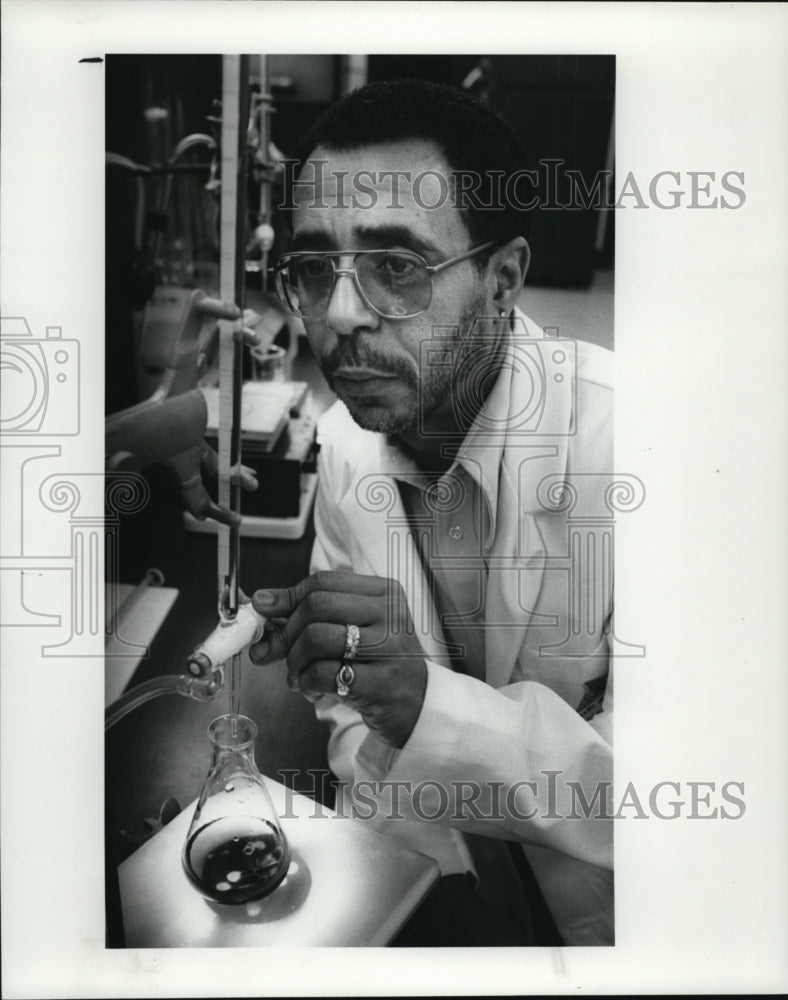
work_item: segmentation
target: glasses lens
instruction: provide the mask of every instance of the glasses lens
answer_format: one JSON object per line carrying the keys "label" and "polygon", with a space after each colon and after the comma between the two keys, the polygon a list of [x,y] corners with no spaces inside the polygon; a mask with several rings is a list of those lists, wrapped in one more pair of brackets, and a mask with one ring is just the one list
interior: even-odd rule
{"label": "glasses lens", "polygon": [[[382,250],[358,253],[355,268],[358,282],[369,303],[385,317],[393,318],[414,316],[430,306],[432,294],[431,279],[420,257],[407,252]],[[291,311],[297,315],[308,318],[323,315],[328,307],[334,284],[334,271],[331,258],[321,254],[310,254],[292,258],[276,275],[280,296]]]}
{"label": "glasses lens", "polygon": [[278,274],[282,291],[289,306],[296,314],[307,317],[319,314],[325,310],[331,295],[334,279],[331,260],[321,255],[316,254],[292,259]]}
{"label": "glasses lens", "polygon": [[420,258],[410,253],[397,251],[377,251],[358,255],[356,259],[356,272],[360,285],[371,304],[385,316],[394,318],[414,315],[428,308],[432,293],[430,276]]}

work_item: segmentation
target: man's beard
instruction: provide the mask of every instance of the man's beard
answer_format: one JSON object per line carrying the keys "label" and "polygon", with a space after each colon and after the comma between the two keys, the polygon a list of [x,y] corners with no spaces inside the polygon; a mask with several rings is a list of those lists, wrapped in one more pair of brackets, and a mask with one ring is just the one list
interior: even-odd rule
{"label": "man's beard", "polygon": [[410,401],[408,405],[397,407],[358,405],[354,399],[345,402],[355,422],[365,430],[392,435],[400,435],[410,431],[436,414],[440,408],[451,407],[458,388],[455,384],[455,372],[467,367],[466,360],[473,349],[473,341],[469,340],[469,334],[484,312],[484,304],[481,298],[465,309],[453,334],[442,335],[433,342],[438,352],[452,358],[451,363],[430,365],[422,368],[420,376],[413,364],[405,357],[391,355],[378,349],[368,340],[362,341],[355,335],[340,340],[331,352],[319,361],[320,367],[332,390],[336,391],[335,374],[342,367],[367,368],[397,377]]}

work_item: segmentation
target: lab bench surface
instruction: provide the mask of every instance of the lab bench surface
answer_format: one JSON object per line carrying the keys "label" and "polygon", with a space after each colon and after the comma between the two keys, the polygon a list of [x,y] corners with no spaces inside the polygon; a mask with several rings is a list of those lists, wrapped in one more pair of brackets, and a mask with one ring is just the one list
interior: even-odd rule
{"label": "lab bench surface", "polygon": [[339,816],[296,793],[288,793],[279,782],[265,781],[289,843],[291,860],[286,878],[272,894],[260,900],[230,906],[204,899],[188,880],[181,863],[181,852],[194,808],[194,803],[121,865],[119,874],[126,942],[131,947],[267,947],[280,945],[315,946],[378,946],[390,943],[440,876],[436,862],[366,828],[364,822]]}

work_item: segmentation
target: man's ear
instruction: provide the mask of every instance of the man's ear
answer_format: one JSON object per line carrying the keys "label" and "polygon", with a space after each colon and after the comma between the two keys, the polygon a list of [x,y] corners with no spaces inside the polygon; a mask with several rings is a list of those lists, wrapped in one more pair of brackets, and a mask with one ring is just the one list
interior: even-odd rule
{"label": "man's ear", "polygon": [[531,257],[530,248],[524,237],[515,237],[497,249],[490,259],[490,272],[494,278],[493,301],[496,308],[501,314],[508,313],[515,306],[526,277]]}

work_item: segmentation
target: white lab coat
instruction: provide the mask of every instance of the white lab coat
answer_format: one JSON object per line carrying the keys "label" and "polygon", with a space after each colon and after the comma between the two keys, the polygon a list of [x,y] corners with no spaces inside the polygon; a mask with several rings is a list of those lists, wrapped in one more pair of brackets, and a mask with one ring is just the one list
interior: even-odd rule
{"label": "white lab coat", "polygon": [[[475,438],[476,446],[497,449],[496,464],[500,471],[494,539],[488,559],[485,617],[486,682],[452,671],[396,484],[389,477],[392,448],[385,436],[361,430],[338,402],[322,420],[313,569],[343,569],[397,579],[403,587],[428,666],[425,702],[410,738],[400,751],[383,746],[368,730],[355,709],[329,695],[315,706],[319,718],[330,723],[329,763],[341,781],[408,781],[398,794],[399,818],[392,817],[390,789],[379,797],[380,808],[368,823],[436,858],[444,874],[473,869],[460,830],[521,842],[566,943],[612,943],[613,822],[597,807],[586,818],[566,782],[577,782],[587,803],[612,780],[612,660],[600,712],[587,722],[577,711],[589,681],[603,677],[607,670],[613,596],[606,559],[612,559],[611,514],[603,502],[612,474],[612,353],[592,345],[549,339],[517,310],[508,364],[503,368],[510,385],[496,401],[508,407],[507,434]],[[457,782],[477,783],[484,791],[476,806],[484,818],[455,815]],[[578,493],[572,510],[543,510],[549,485],[567,481]],[[586,545],[583,572],[572,569],[570,546]],[[451,790],[449,809],[432,782]],[[417,809],[406,791],[422,784]],[[576,377],[556,379],[570,364]],[[506,793],[526,780],[537,787],[521,785],[513,799]]]}

